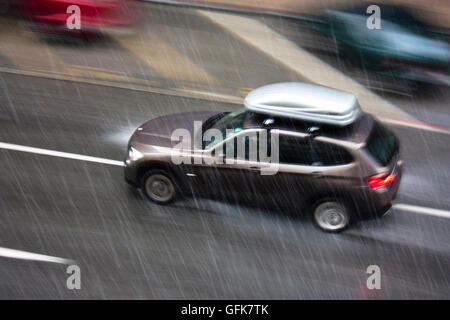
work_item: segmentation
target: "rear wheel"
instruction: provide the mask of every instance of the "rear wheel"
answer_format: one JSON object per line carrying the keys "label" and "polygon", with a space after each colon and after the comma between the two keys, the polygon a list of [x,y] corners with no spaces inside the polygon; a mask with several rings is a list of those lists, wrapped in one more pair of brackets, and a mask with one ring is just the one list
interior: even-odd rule
{"label": "rear wheel", "polygon": [[163,171],[155,170],[147,173],[144,177],[142,181],[142,189],[146,196],[152,201],[159,204],[166,204],[170,203],[174,201],[176,196],[176,187],[172,177],[168,173]]}
{"label": "rear wheel", "polygon": [[349,226],[350,222],[350,217],[349,212],[347,206],[342,203],[335,200],[327,200],[319,203],[314,207],[313,216],[314,221],[319,228],[327,232],[339,232],[343,230]]}

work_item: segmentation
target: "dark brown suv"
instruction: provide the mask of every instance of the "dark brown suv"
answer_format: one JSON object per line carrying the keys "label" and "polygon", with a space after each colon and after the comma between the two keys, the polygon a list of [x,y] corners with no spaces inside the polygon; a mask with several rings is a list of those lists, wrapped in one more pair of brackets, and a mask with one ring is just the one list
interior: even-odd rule
{"label": "dark brown suv", "polygon": [[[323,230],[334,232],[341,231],[353,221],[385,215],[396,195],[401,177],[402,163],[399,159],[399,145],[395,135],[369,115],[361,112],[354,96],[337,90],[301,83],[286,83],[262,87],[249,94],[245,101],[245,107],[231,113],[200,112],[182,113],[164,116],[147,122],[137,129],[129,141],[124,178],[132,185],[142,189],[149,199],[160,204],[170,203],[182,194],[229,199],[251,203],[263,202],[275,204],[280,208],[296,208],[301,212],[310,212],[316,224]],[[282,91],[282,97],[290,96],[288,111],[278,107],[288,105],[273,94]],[[320,100],[334,99],[326,113]],[[322,107],[312,108],[313,103],[318,103]]]}

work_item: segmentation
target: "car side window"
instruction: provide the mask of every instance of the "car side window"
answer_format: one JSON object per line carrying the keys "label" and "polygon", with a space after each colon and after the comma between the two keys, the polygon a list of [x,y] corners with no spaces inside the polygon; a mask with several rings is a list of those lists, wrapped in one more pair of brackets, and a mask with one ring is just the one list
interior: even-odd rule
{"label": "car side window", "polygon": [[279,135],[279,162],[282,163],[288,164],[307,165],[311,165],[312,161],[312,150],[310,142],[308,139],[287,135]]}
{"label": "car side window", "polygon": [[312,141],[312,166],[325,166],[342,165],[350,163],[354,160],[353,159],[350,153],[342,147],[328,143],[321,142],[317,141]]}
{"label": "car side window", "polygon": [[227,158],[243,160],[250,161],[258,161],[258,147],[259,149],[258,140],[258,136],[255,132],[247,134],[242,134],[236,137],[231,141],[223,145],[223,151]]}
{"label": "car side window", "polygon": [[304,138],[286,135],[280,135],[279,140],[279,163],[318,166],[326,166],[341,165],[351,163],[353,159],[349,152],[339,146],[328,143],[312,140],[308,138]]}

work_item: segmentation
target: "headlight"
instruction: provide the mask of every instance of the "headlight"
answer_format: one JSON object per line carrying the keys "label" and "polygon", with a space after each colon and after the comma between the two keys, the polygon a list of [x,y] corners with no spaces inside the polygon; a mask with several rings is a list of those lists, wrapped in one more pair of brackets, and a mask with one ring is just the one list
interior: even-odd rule
{"label": "headlight", "polygon": [[128,156],[131,161],[136,161],[144,157],[144,155],[136,149],[132,147],[129,148]]}

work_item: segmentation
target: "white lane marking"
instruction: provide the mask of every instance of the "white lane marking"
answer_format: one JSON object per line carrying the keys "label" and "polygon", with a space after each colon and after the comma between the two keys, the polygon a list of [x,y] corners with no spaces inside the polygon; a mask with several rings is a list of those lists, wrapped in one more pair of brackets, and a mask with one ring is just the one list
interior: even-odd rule
{"label": "white lane marking", "polygon": [[0,247],[0,256],[3,257],[16,259],[27,260],[41,261],[46,262],[56,263],[69,265],[74,263],[74,260],[57,257],[40,254],[24,251]]}
{"label": "white lane marking", "polygon": [[94,157],[90,156],[76,154],[63,152],[45,149],[31,147],[19,145],[0,142],[0,149],[4,149],[18,151],[51,156],[56,157],[72,159],[90,162],[100,163],[105,164],[119,166],[125,166],[124,162],[120,161],[101,158]]}
{"label": "white lane marking", "polygon": [[394,204],[393,207],[395,209],[412,212],[420,214],[434,216],[444,218],[450,218],[450,211],[443,210],[431,208],[412,205],[404,204]]}

